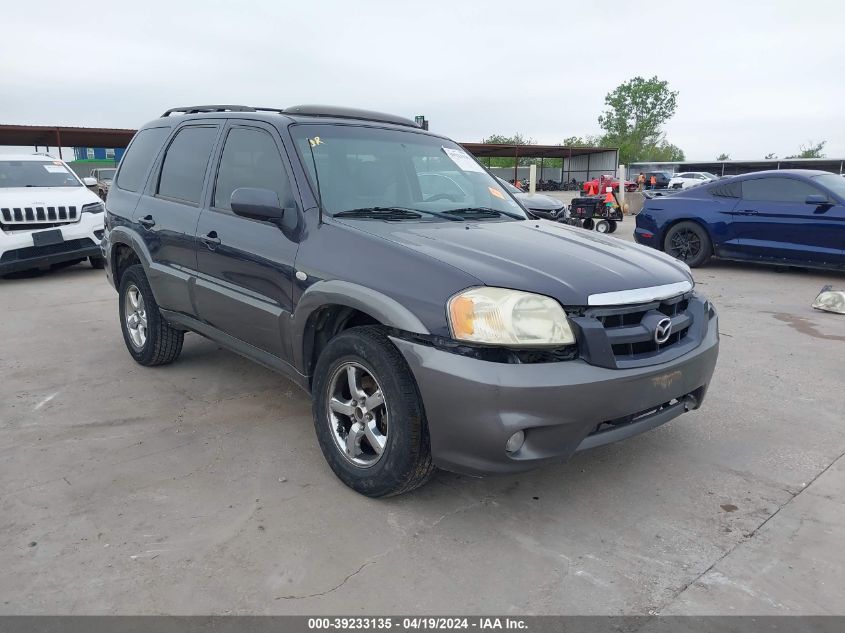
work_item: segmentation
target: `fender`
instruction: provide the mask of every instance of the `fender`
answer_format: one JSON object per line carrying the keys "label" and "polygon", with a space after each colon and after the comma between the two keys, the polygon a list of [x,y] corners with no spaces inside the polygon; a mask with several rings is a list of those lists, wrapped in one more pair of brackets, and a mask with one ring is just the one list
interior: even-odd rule
{"label": "fender", "polygon": [[[152,280],[156,275],[155,269],[150,252],[143,240],[132,230],[124,226],[115,226],[109,231],[108,236],[109,241],[107,266],[114,286],[117,290],[118,283],[114,275],[114,254],[115,248],[119,245],[125,245],[130,247],[135,253],[140,261],[146,275],[148,279]],[[157,284],[151,283],[150,285],[157,303],[160,299],[157,293]]]}
{"label": "fender", "polygon": [[340,305],[355,309],[370,315],[386,326],[424,335],[430,333],[416,315],[394,299],[376,290],[350,282],[337,280],[327,280],[314,283],[301,296],[291,317],[290,337],[294,366],[301,371],[305,370],[304,353],[305,330],[310,316],[321,307],[327,305]]}

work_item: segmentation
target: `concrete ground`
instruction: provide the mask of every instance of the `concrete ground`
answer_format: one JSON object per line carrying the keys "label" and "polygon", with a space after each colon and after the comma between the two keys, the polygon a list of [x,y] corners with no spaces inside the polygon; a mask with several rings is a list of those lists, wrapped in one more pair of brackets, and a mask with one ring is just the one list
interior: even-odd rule
{"label": "concrete ground", "polygon": [[[0,614],[274,613],[607,614],[845,614],[845,473],[844,316],[814,312],[809,305],[825,282],[845,287],[845,274],[792,271],[729,263],[715,263],[694,272],[698,285],[719,306],[723,336],[720,361],[705,406],[645,435],[576,456],[571,462],[519,476],[474,479],[441,472],[424,488],[396,499],[368,500],[343,487],[325,464],[313,435],[309,399],[284,379],[195,335],[187,335],[182,356],[174,365],[150,370],[136,365],[125,350],[118,325],[116,295],[99,272],[82,265],[34,277],[0,281]],[[617,235],[629,240],[634,223],[627,219]]]}

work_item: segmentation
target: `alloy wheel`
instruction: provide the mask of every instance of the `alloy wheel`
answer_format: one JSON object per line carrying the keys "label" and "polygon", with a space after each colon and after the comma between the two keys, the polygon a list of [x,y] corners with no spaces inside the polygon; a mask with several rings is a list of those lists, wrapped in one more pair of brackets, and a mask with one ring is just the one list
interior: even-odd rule
{"label": "alloy wheel", "polygon": [[700,253],[702,246],[700,237],[694,231],[687,229],[683,229],[676,232],[671,238],[669,252],[672,256],[683,261],[688,261],[693,259]]}
{"label": "alloy wheel", "polygon": [[333,439],[341,454],[354,465],[360,468],[368,468],[376,464],[384,454],[388,438],[388,413],[385,398],[381,387],[372,372],[359,363],[348,361],[340,365],[334,372],[328,384],[328,406],[327,417]]}
{"label": "alloy wheel", "polygon": [[124,312],[127,331],[133,347],[139,350],[143,349],[147,339],[147,319],[145,303],[143,296],[137,286],[133,284],[127,287],[124,302]]}

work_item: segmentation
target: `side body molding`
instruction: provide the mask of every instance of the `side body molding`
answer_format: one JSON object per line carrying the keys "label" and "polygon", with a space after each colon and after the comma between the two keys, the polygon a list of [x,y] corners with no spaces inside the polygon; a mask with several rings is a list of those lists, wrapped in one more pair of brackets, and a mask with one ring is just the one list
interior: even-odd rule
{"label": "side body molding", "polygon": [[429,331],[417,316],[397,301],[378,291],[351,282],[336,280],[319,281],[308,287],[299,300],[292,315],[290,334],[293,362],[294,366],[303,373],[306,371],[304,359],[304,341],[309,317],[323,305],[340,305],[355,309],[367,314],[387,326],[419,334],[429,334]]}

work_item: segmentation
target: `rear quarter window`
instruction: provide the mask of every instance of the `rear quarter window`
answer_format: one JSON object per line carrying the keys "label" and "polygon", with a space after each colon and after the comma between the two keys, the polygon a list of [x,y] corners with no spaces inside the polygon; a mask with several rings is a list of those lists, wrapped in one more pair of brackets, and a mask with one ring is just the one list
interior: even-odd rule
{"label": "rear quarter window", "polygon": [[144,185],[150,166],[170,131],[169,127],[143,129],[136,134],[129,146],[122,160],[118,171],[116,183],[120,189],[135,192],[139,191]]}

